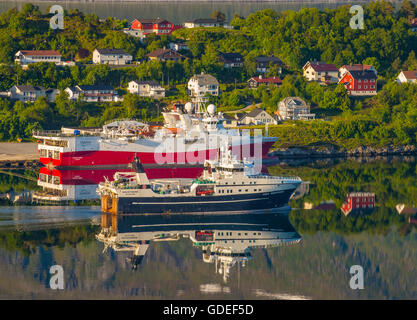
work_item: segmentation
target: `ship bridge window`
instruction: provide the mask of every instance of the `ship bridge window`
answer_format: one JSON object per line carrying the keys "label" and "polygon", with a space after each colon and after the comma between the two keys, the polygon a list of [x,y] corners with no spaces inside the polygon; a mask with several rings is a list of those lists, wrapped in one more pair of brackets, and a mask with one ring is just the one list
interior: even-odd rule
{"label": "ship bridge window", "polygon": [[45,158],[47,157],[47,150],[45,149],[40,149],[40,157]]}
{"label": "ship bridge window", "polygon": [[53,155],[53,159],[60,159],[60,152],[58,151],[54,151]]}

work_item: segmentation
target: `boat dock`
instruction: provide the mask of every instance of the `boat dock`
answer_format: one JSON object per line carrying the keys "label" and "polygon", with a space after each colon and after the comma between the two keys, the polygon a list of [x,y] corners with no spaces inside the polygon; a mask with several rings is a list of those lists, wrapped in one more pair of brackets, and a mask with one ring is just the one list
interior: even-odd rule
{"label": "boat dock", "polygon": [[40,166],[38,150],[37,143],[24,143],[6,142],[2,142],[0,145],[0,169],[21,168],[31,168]]}

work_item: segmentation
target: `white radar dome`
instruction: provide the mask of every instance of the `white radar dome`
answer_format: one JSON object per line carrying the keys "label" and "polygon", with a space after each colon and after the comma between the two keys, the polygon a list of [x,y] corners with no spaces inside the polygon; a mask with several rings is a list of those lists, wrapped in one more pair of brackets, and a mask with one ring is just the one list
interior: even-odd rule
{"label": "white radar dome", "polygon": [[191,102],[187,102],[185,105],[185,109],[187,113],[191,113],[193,111],[194,107],[192,103]]}
{"label": "white radar dome", "polygon": [[214,104],[210,104],[209,106],[208,104],[207,111],[209,114],[214,114],[216,111],[216,106]]}

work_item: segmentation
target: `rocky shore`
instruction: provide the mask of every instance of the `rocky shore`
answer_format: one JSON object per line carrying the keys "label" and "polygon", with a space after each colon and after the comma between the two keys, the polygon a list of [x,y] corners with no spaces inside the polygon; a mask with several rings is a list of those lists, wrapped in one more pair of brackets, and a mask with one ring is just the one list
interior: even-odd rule
{"label": "rocky shore", "polygon": [[277,156],[281,158],[318,158],[341,157],[358,157],[381,156],[398,155],[396,156],[409,155],[417,155],[417,146],[411,145],[406,145],[398,146],[388,145],[383,147],[363,146],[358,147],[351,150],[336,147],[332,145],[322,146],[295,147],[279,148],[270,153],[271,156]]}

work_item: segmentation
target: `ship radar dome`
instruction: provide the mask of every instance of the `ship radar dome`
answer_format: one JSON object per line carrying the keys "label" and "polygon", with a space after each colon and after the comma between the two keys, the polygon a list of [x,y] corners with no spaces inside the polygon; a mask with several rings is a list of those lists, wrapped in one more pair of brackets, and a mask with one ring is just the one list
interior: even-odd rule
{"label": "ship radar dome", "polygon": [[216,112],[216,106],[214,104],[210,104],[209,106],[208,104],[207,111],[208,113],[212,115],[213,114]]}
{"label": "ship radar dome", "polygon": [[185,109],[187,113],[191,113],[193,111],[194,107],[194,106],[191,102],[187,102],[185,105]]}

